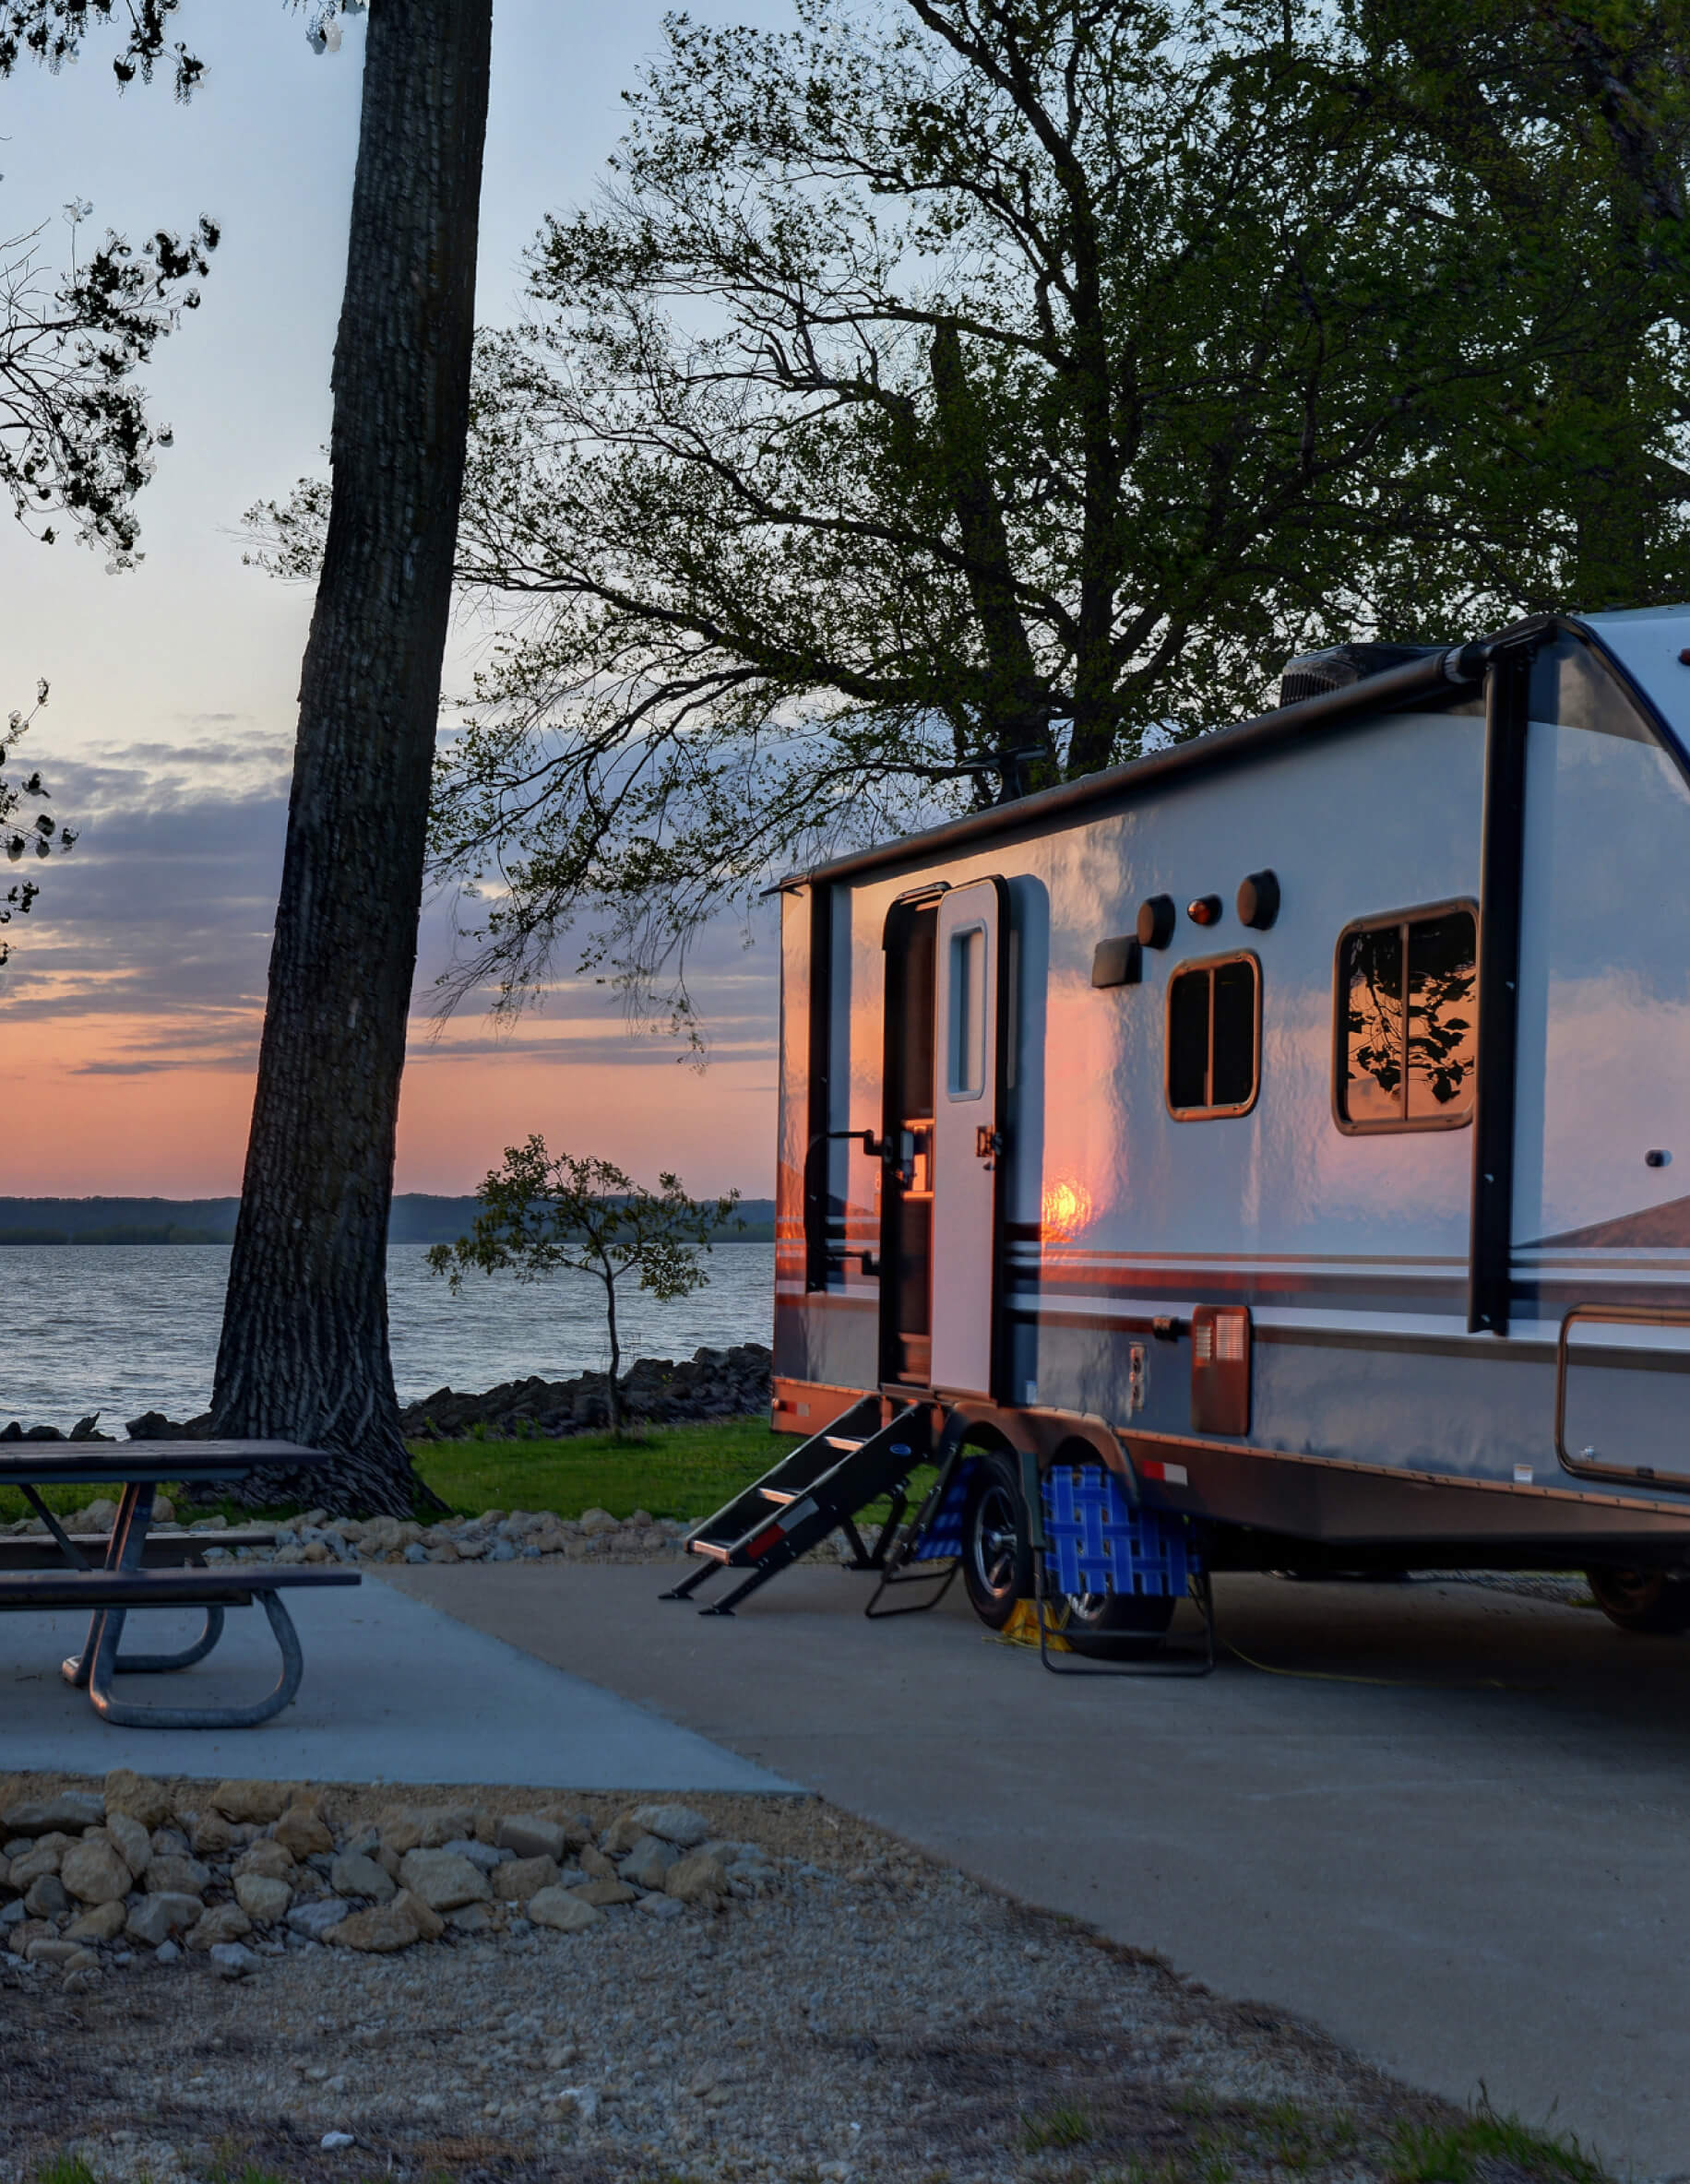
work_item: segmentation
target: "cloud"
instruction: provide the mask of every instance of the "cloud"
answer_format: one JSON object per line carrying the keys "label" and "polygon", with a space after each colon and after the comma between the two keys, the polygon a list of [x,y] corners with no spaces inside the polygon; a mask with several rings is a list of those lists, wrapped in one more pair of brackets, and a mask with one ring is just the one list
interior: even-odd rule
{"label": "cloud", "polygon": [[[80,1075],[139,1076],[174,1066],[250,1073],[256,1062],[285,836],[290,751],[282,741],[252,737],[175,747],[148,741],[114,745],[61,763],[43,756],[55,813],[80,835],[72,855],[40,867],[43,891],[32,917],[9,930],[16,952],[0,982],[0,1019],[42,1027],[105,1017],[114,1049],[73,1064]],[[666,1024],[639,1021],[617,989],[592,979],[560,978],[514,1026],[494,1029],[472,995],[443,1027],[434,1022],[438,979],[454,948],[452,890],[438,888],[423,908],[411,1032],[411,1057],[420,1062],[519,1054],[537,1063],[669,1066],[690,1052]],[[772,1058],[778,1013],[777,918],[761,904],[748,915],[727,914],[701,931],[688,958],[688,985],[710,1057],[720,1061]]]}

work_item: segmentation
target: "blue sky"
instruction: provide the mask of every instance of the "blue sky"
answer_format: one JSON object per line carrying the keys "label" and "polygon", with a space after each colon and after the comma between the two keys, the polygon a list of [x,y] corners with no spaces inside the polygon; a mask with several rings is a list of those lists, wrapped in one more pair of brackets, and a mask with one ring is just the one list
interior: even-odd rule
{"label": "blue sky", "polygon": [[[10,1126],[0,1147],[0,1191],[228,1191],[238,1184],[309,595],[242,566],[241,512],[322,466],[357,132],[363,23],[353,18],[339,54],[313,55],[301,14],[281,0],[184,0],[180,34],[208,64],[202,87],[184,108],[162,81],[118,94],[109,69],[112,41],[92,35],[81,62],[56,77],[27,66],[0,87],[0,236],[47,226],[42,247],[58,263],[68,250],[67,202],[92,203],[83,236],[189,225],[203,210],[223,230],[202,306],[162,345],[147,376],[154,411],[176,434],[141,503],[143,565],[118,576],[69,540],[47,549],[0,525],[0,708],[23,704],[42,675],[54,693],[26,747],[84,840],[50,883],[0,988],[0,1056]],[[401,1126],[400,1188],[466,1189],[526,1130],[644,1169],[675,1163],[696,1186],[766,1190],[772,1173],[774,952],[763,929],[750,950],[732,920],[706,938],[698,983],[718,1055],[705,1076],[676,1071],[672,1046],[629,1035],[601,990],[564,988],[509,1040],[469,1012],[437,1043],[428,1039],[428,989],[450,945],[444,905],[424,914],[416,1036]],[[645,0],[613,10],[497,0],[477,315],[497,324],[520,312],[522,253],[543,212],[589,198],[623,125],[619,94],[661,45],[661,8]],[[746,0],[694,13],[774,24],[789,19],[783,6]],[[474,659],[474,631],[464,625],[447,660],[447,687],[462,687]]]}

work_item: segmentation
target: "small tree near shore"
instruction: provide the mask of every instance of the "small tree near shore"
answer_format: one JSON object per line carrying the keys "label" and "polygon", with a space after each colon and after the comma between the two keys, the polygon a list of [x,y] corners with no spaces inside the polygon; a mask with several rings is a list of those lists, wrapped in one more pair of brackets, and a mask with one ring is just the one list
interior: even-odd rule
{"label": "small tree near shore", "polygon": [[477,1193],[483,1206],[469,1236],[428,1250],[430,1270],[447,1276],[456,1293],[467,1270],[512,1270],[519,1281],[535,1281],[561,1269],[589,1274],[603,1284],[610,1350],[607,1399],[611,1432],[622,1434],[616,1286],[627,1275],[662,1302],[688,1296],[709,1279],[698,1262],[698,1249],[710,1250],[709,1236],[731,1218],[741,1193],[736,1190],[717,1199],[695,1200],[684,1192],[676,1174],[660,1173],[656,1193],[646,1189],[612,1163],[589,1157],[550,1156],[542,1135],[534,1134],[520,1147],[506,1147],[504,1168],[489,1172]]}

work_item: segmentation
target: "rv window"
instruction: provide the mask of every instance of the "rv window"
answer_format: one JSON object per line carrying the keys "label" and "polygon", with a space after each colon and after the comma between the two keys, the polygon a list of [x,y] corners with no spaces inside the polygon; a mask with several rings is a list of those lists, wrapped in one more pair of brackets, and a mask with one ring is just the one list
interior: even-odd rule
{"label": "rv window", "polygon": [[1254,1104],[1257,1091],[1260,1014],[1260,973],[1256,957],[1246,956],[1183,967],[1170,981],[1168,1003],[1167,1098],[1172,1112],[1183,1119],[1241,1114]]}
{"label": "rv window", "polygon": [[1415,913],[1398,913],[1347,928],[1339,944],[1336,1112],[1340,1128],[1356,1133],[1458,1126],[1472,1119],[1476,1058],[1476,916],[1468,906],[1447,906]]}
{"label": "rv window", "polygon": [[951,1098],[976,1098],[983,1092],[985,1080],[986,932],[981,924],[953,933],[950,943],[947,1089]]}

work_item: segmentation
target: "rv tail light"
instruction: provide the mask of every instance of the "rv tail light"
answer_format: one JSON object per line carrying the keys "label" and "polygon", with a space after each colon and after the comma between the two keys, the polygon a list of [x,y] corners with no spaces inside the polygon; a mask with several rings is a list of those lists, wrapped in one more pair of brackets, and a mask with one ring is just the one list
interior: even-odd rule
{"label": "rv tail light", "polygon": [[1209,895],[1193,900],[1187,907],[1187,914],[1192,921],[1201,927],[1210,927],[1219,922],[1222,913],[1220,897]]}

